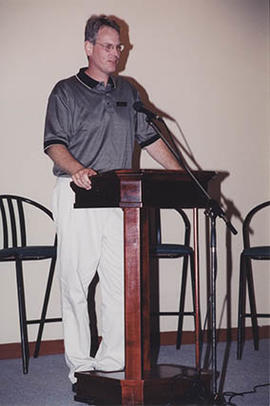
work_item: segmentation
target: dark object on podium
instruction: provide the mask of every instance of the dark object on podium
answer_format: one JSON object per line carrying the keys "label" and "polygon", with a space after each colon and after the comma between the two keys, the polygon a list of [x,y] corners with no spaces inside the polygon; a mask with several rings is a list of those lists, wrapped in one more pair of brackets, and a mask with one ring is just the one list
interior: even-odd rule
{"label": "dark object on podium", "polygon": [[[92,177],[92,189],[88,191],[77,187],[73,182],[71,186],[75,193],[75,208],[106,207],[122,207],[124,214],[125,301],[125,372],[79,372],[75,374],[77,378],[77,393],[74,400],[89,403],[94,398],[95,404],[119,404],[128,405],[165,403],[169,401],[186,402],[194,402],[194,394],[197,394],[197,401],[204,394],[204,400],[210,388],[211,372],[199,369],[199,361],[195,368],[186,367],[175,365],[152,365],[151,354],[150,304],[149,249],[149,223],[150,211],[152,207],[170,208],[177,207],[198,209],[207,207],[207,200],[185,172],[180,171],[146,170],[133,171],[129,170],[117,170]],[[196,176],[206,189],[210,179],[214,177],[215,172],[205,171],[195,171]],[[199,332],[197,327],[195,345],[199,347]],[[198,299],[198,276],[196,282],[196,295]],[[197,301],[197,320],[199,310]]]}

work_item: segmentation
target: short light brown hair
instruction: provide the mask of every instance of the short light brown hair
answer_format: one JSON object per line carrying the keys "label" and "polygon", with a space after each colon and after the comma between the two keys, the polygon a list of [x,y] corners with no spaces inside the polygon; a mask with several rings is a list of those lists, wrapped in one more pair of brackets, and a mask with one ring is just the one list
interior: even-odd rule
{"label": "short light brown hair", "polygon": [[95,44],[97,36],[99,30],[102,26],[106,26],[110,27],[114,29],[120,34],[120,28],[116,21],[109,17],[110,16],[102,15],[98,16],[96,15],[92,15],[88,20],[85,27],[85,41],[88,41],[94,44]]}

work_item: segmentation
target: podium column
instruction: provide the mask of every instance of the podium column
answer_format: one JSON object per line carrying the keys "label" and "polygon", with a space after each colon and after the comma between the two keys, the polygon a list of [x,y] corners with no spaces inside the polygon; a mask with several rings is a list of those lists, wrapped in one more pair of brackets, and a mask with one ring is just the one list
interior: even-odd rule
{"label": "podium column", "polygon": [[125,380],[121,382],[122,392],[122,404],[142,404],[144,399],[144,369],[150,370],[150,330],[149,287],[149,248],[148,243],[149,239],[148,230],[149,225],[148,210],[143,208],[124,208],[124,257],[125,279]]}

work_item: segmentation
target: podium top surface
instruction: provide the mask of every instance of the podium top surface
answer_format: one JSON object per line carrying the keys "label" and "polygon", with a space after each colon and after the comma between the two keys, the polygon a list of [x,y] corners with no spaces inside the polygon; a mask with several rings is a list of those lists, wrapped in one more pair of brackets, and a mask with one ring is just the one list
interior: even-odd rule
{"label": "podium top surface", "polygon": [[[157,179],[164,180],[168,179],[173,180],[186,180],[186,181],[190,180],[190,176],[186,172],[182,170],[152,169],[141,169],[137,170],[127,169],[121,169],[117,170],[104,172],[94,177],[99,179],[101,177],[108,180],[116,177],[120,179],[139,179],[143,180],[148,179],[152,179],[150,180]],[[195,176],[200,180],[209,180],[215,176],[216,172],[214,171],[200,171],[192,171]]]}
{"label": "podium top surface", "polygon": [[[142,169],[140,170],[119,170],[102,173],[92,177],[92,189],[88,191],[77,186],[71,181],[71,187],[75,194],[75,208],[106,207],[156,207],[167,208],[180,207],[185,208],[202,207],[206,207],[208,199],[185,171],[174,170]],[[207,191],[208,182],[215,176],[216,172],[212,171],[193,171],[193,173],[205,190]]]}

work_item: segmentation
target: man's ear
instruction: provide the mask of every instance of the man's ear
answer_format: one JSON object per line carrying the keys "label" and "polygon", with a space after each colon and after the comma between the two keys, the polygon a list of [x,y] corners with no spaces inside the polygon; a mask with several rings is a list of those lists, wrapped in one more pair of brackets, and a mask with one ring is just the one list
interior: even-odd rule
{"label": "man's ear", "polygon": [[86,54],[88,57],[92,55],[93,49],[93,44],[89,41],[85,41],[84,46]]}

